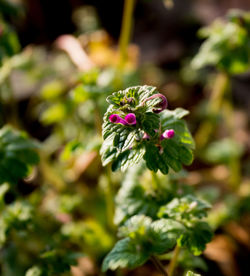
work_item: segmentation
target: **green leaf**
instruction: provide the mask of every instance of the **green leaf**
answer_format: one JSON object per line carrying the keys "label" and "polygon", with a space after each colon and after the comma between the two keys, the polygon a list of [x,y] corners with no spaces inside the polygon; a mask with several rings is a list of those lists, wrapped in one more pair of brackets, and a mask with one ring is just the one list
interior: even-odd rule
{"label": "green leaf", "polygon": [[181,198],[175,198],[170,202],[166,205],[161,207],[158,213],[159,218],[160,217],[165,217],[175,219],[182,222],[186,224],[186,223],[190,224],[194,220],[200,219],[206,216],[207,216],[207,212],[211,207],[208,203],[200,199],[198,199],[192,195],[187,195]]}
{"label": "green leaf", "polygon": [[183,232],[183,233],[178,239],[178,245],[186,248],[190,251],[195,255],[199,255],[205,250],[206,246],[207,243],[211,241],[213,235],[212,231],[210,227],[206,222],[202,221],[198,221],[194,223],[193,223],[191,227],[187,228],[187,230]]}
{"label": "green leaf", "polygon": [[41,120],[44,124],[48,125],[50,124],[57,123],[67,118],[68,115],[72,113],[73,107],[73,102],[69,99],[68,99],[64,101],[60,101],[55,103],[50,106],[43,112],[41,116]]}
{"label": "green leaf", "polygon": [[[157,172],[159,168],[160,170],[163,174],[167,174],[169,170],[168,164],[170,163],[168,155],[164,153],[164,154],[160,152],[159,147],[156,146],[151,144],[152,143],[148,143],[146,146],[146,152],[144,156],[143,157],[146,162],[147,167],[151,170],[155,172]],[[180,169],[181,167],[179,166],[178,168]]]}
{"label": "green leaf", "polygon": [[111,248],[113,241],[111,235],[105,230],[103,226],[96,221],[92,220],[87,220],[83,221],[80,221],[67,223],[62,226],[61,232],[64,237],[71,240],[76,246],[82,245],[85,252],[89,250],[91,254],[97,255],[99,256],[107,252]]}
{"label": "green leaf", "polygon": [[125,238],[117,242],[113,249],[105,258],[103,264],[103,270],[105,271],[109,268],[113,270],[117,269],[118,267],[122,268],[126,267],[130,268],[134,268],[143,264],[153,255],[162,254],[170,250],[175,246],[177,237],[183,232],[184,228],[181,224],[173,220],[167,219],[161,219],[153,222],[152,219],[143,215],[137,215],[128,220],[119,230],[119,235]]}
{"label": "green leaf", "polygon": [[8,182],[11,183],[16,183],[18,180],[27,176],[29,170],[29,166],[37,164],[39,160],[39,157],[36,151],[38,145],[29,139],[22,133],[15,130],[10,127],[5,127],[0,130],[0,183]]}
{"label": "green leaf", "polygon": [[65,86],[62,81],[56,80],[53,81],[48,83],[47,83],[42,87],[41,91],[41,95],[42,99],[51,101],[52,100],[56,99],[60,96],[65,92]]}
{"label": "green leaf", "polygon": [[[164,140],[167,141],[173,141],[177,144],[179,148],[184,147],[187,149],[192,150],[195,148],[195,144],[191,134],[184,120],[182,120],[183,117],[189,114],[189,112],[188,111],[181,108],[175,108],[177,109],[171,111],[169,110],[164,110],[164,111],[160,113],[161,119],[162,130],[169,129],[174,129],[175,133],[175,136],[170,140]],[[176,149],[177,151],[180,149]]]}
{"label": "green leaf", "polygon": [[42,276],[42,272],[43,273],[41,268],[38,266],[33,266],[27,270],[25,274],[25,276]]}
{"label": "green leaf", "polygon": [[19,231],[26,230],[30,223],[31,225],[34,212],[33,207],[28,203],[24,201],[17,201],[5,207],[1,215],[0,222],[1,227],[0,228],[0,245],[3,245],[8,237],[9,232],[12,230],[17,230]]}
{"label": "green leaf", "polygon": [[1,30],[0,41],[0,64],[1,66],[3,62],[6,57],[10,57],[16,54],[20,51],[21,47],[16,33],[10,26],[3,21],[2,16],[0,19]]}
{"label": "green leaf", "polygon": [[249,46],[250,42],[249,33],[250,28],[249,21],[249,13],[242,12],[239,17],[235,12],[233,16],[229,16],[230,21],[217,20],[213,22],[211,26],[204,28],[200,30],[200,36],[207,39],[203,43],[198,53],[195,57],[192,62],[192,68],[198,69],[209,65],[216,66],[220,70],[224,71],[230,74],[238,74],[243,73],[249,70],[250,66],[250,53]]}
{"label": "green leaf", "polygon": [[137,214],[143,214],[151,217],[156,219],[158,210],[161,205],[165,204],[171,200],[175,196],[175,191],[172,185],[166,185],[166,179],[163,180],[164,185],[157,187],[157,190],[152,187],[152,181],[147,174],[143,174],[145,171],[145,166],[136,165],[130,168],[127,172],[124,180],[121,187],[115,200],[116,201],[115,222],[116,224],[120,224],[125,220]]}
{"label": "green leaf", "polygon": [[203,158],[205,160],[212,163],[224,163],[226,164],[230,162],[230,161],[241,157],[244,151],[243,145],[231,139],[227,138],[219,141],[216,141],[210,144],[204,151],[201,155]]}
{"label": "green leaf", "polygon": [[115,171],[121,168],[122,171],[125,171],[128,167],[138,163],[141,159],[143,156],[146,150],[139,145],[132,148],[133,149],[128,149],[119,154],[118,154],[116,159],[113,163],[112,166],[112,170]]}
{"label": "green leaf", "polygon": [[64,161],[66,161],[70,159],[73,155],[74,154],[75,154],[82,151],[83,149],[83,144],[80,142],[76,140],[71,140],[73,141],[68,142],[65,146],[60,156],[60,159]]}
{"label": "green leaf", "polygon": [[137,244],[141,244],[145,250],[151,254],[151,255],[156,254],[162,254],[167,251],[173,248],[176,243],[176,238],[183,232],[184,228],[179,222],[169,219],[162,219],[154,221],[149,217],[142,215],[136,215],[129,219],[123,226],[119,228],[119,236],[124,237],[128,237],[134,240]]}
{"label": "green leaf", "polygon": [[[178,265],[186,269],[198,269],[203,271],[207,271],[208,269],[208,264],[207,266],[205,259],[200,256],[195,256],[190,252],[186,250],[181,250],[178,259]],[[168,259],[170,259],[172,258],[172,254],[171,253],[171,258]]]}
{"label": "green leaf", "polygon": [[191,271],[188,271],[186,274],[186,276],[201,276],[201,274],[198,274]]}
{"label": "green leaf", "polygon": [[4,197],[6,193],[9,189],[9,185],[6,183],[4,183],[0,185],[0,209],[5,205],[4,198]]}
{"label": "green leaf", "polygon": [[143,264],[148,260],[149,256],[147,252],[143,252],[140,247],[135,244],[130,238],[126,238],[117,242],[116,244],[112,250],[105,258],[103,262],[102,269],[103,272],[107,271],[108,269],[115,270],[118,268],[124,268],[126,267],[132,269],[142,265]]}

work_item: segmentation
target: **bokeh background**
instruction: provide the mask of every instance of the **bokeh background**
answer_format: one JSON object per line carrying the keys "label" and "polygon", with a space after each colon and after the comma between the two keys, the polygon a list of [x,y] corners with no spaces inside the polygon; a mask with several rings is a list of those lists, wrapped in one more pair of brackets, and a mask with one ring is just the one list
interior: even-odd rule
{"label": "bokeh background", "polygon": [[[196,270],[203,275],[250,276],[249,260],[250,256],[250,151],[249,128],[250,102],[250,74],[248,69],[243,73],[230,75],[228,93],[222,97],[217,114],[211,114],[212,97],[217,77],[220,73],[215,66],[209,66],[201,70],[194,70],[190,64],[205,39],[198,36],[199,28],[212,24],[217,17],[225,18],[230,9],[250,10],[250,0],[176,0],[172,1],[152,0],[137,0],[133,15],[133,25],[125,65],[120,69],[119,64],[119,41],[124,4],[124,0],[0,0],[0,126],[8,124],[25,131],[40,144],[40,164],[31,170],[28,177],[7,188],[0,197],[2,217],[7,218],[0,221],[0,274],[6,276],[71,275],[75,276],[102,275],[100,269],[103,258],[112,247],[117,237],[112,226],[112,198],[120,188],[123,177],[120,173],[109,174],[102,166],[99,155],[102,117],[107,107],[106,96],[115,91],[134,85],[145,84],[154,86],[167,97],[170,110],[181,106],[191,112],[187,119],[189,127],[197,142],[196,160],[177,177],[189,189],[196,189],[201,197],[209,201],[214,206],[208,218],[215,232],[215,236],[201,257],[182,255],[176,275],[181,275],[188,268]],[[107,275],[159,275],[150,262],[134,271],[107,272]],[[198,135],[203,122],[211,122],[211,132]],[[111,194],[107,183],[112,178],[114,189]],[[40,272],[41,267],[51,272]],[[250,43],[244,47],[250,51]],[[14,204],[13,211],[8,210]],[[204,136],[209,137],[203,141]]]}

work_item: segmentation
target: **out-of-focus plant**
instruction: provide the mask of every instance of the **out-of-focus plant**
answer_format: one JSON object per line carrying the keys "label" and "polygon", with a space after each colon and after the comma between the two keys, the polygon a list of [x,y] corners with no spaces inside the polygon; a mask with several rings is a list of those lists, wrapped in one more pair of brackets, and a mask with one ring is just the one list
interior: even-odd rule
{"label": "out-of-focus plant", "polygon": [[[217,151],[217,155],[216,159],[222,159],[225,152],[225,145],[227,148],[227,152],[232,152],[236,149],[234,145],[238,143],[235,141],[233,121],[234,116],[232,106],[233,106],[230,92],[231,90],[231,78],[235,75],[244,73],[248,71],[250,67],[250,52],[249,48],[250,42],[249,36],[250,28],[250,13],[238,10],[233,10],[229,12],[226,20],[217,20],[208,27],[201,29],[200,34],[205,39],[198,53],[193,60],[191,65],[197,70],[206,66],[212,66],[216,68],[218,72],[213,85],[211,96],[206,108],[208,117],[200,126],[195,136],[198,149],[204,149],[204,153],[200,152],[205,159],[212,161],[210,153]],[[210,144],[207,150],[205,148],[207,145],[221,117],[227,125],[227,132],[232,142],[223,142],[220,147],[217,143]],[[241,154],[230,156],[227,163],[231,171],[231,177],[230,181],[232,189],[237,189],[241,181],[240,170],[240,160]]]}
{"label": "out-of-focus plant", "polygon": [[[249,199],[249,195],[248,180],[243,180],[241,161],[245,151],[245,145],[237,140],[236,129],[234,118],[235,116],[231,92],[231,81],[234,76],[249,72],[250,66],[250,41],[249,37],[250,29],[250,13],[238,10],[231,10],[225,19],[216,20],[209,26],[201,29],[200,36],[205,39],[201,46],[199,51],[192,61],[191,65],[193,69],[198,70],[207,67],[214,67],[216,70],[216,75],[213,82],[211,96],[205,108],[206,117],[201,123],[196,133],[195,138],[198,150],[197,153],[202,160],[212,165],[216,165],[221,164],[226,165],[228,172],[228,177],[226,178],[227,190],[223,192],[223,200],[217,199],[215,208],[210,212],[208,220],[211,226],[215,229],[222,227],[226,227],[227,223],[234,221],[238,223],[242,216],[249,212],[249,207],[246,203]],[[224,123],[223,130],[218,134],[215,130]],[[216,137],[215,141],[211,141],[212,137]]]}
{"label": "out-of-focus plant", "polygon": [[210,120],[203,123],[196,135],[197,146],[200,148],[204,147],[208,142],[214,127],[214,123],[213,123],[218,116],[225,100],[225,94],[228,94],[230,81],[230,77],[236,74],[240,74],[248,71],[250,67],[250,56],[249,43],[250,45],[249,32],[250,16],[248,12],[242,12],[238,10],[233,10],[228,13],[227,20],[216,20],[211,26],[201,29],[200,36],[207,39],[203,43],[198,53],[194,58],[192,62],[192,67],[195,69],[200,69],[206,66],[214,66],[218,71],[213,90],[207,109],[210,115]]}

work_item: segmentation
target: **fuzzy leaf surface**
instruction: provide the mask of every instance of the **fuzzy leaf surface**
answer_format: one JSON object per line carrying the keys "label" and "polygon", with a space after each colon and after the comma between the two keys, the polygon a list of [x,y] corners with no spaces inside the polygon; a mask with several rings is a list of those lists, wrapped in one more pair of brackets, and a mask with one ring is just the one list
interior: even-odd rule
{"label": "fuzzy leaf surface", "polygon": [[208,203],[195,197],[192,195],[187,195],[181,198],[175,198],[170,202],[166,205],[161,207],[158,213],[159,218],[160,217],[165,217],[175,219],[179,221],[191,223],[194,220],[200,219],[206,216],[207,216],[207,212],[211,207]]}
{"label": "fuzzy leaf surface", "polygon": [[175,246],[177,238],[183,232],[184,228],[180,223],[170,219],[162,219],[154,221],[149,217],[142,215],[137,215],[128,220],[119,230],[119,236],[124,237],[124,239],[118,241],[113,249],[106,257],[103,264],[103,270],[105,271],[109,268],[113,270],[122,267],[134,268],[141,265],[149,259],[153,255],[162,254],[170,250]]}
{"label": "fuzzy leaf surface", "polygon": [[182,247],[186,248],[195,255],[199,255],[205,250],[206,246],[207,243],[211,241],[213,235],[212,231],[210,227],[207,222],[201,221],[197,221],[190,227],[179,237],[178,241],[178,245]]}
{"label": "fuzzy leaf surface", "polygon": [[105,258],[103,262],[102,269],[105,273],[108,269],[115,270],[118,268],[128,268],[132,269],[137,267],[140,266],[146,262],[149,257],[148,253],[147,252],[143,252],[130,238],[125,238],[121,240],[120,240],[116,243],[114,247],[111,251]]}

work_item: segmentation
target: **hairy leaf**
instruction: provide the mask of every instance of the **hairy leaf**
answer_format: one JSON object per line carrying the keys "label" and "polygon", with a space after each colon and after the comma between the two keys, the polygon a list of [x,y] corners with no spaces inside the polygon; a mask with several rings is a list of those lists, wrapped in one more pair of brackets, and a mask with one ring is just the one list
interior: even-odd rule
{"label": "hairy leaf", "polygon": [[199,255],[205,250],[206,246],[207,243],[211,241],[213,234],[211,229],[207,223],[203,221],[198,221],[194,223],[193,223],[191,227],[187,228],[187,230],[183,232],[183,234],[178,238],[178,242],[179,246],[187,248],[190,251],[195,255]]}
{"label": "hairy leaf", "polygon": [[143,214],[151,217],[155,219],[157,218],[157,213],[160,206],[167,203],[175,196],[176,192],[172,185],[167,185],[165,177],[162,181],[163,185],[159,185],[156,190],[152,185],[152,181],[145,172],[145,166],[138,165],[130,168],[127,172],[124,180],[116,198],[116,202],[115,223],[118,224],[123,223],[127,219],[137,214]]}
{"label": "hairy leaf", "polygon": [[124,268],[126,267],[132,269],[136,267],[140,266],[146,262],[149,257],[148,253],[141,250],[140,246],[138,246],[129,238],[124,238],[116,243],[116,244],[112,250],[105,258],[103,262],[102,269],[103,271],[107,271],[108,269],[115,270],[118,268]]}
{"label": "hairy leaf", "polygon": [[192,223],[193,220],[196,220],[204,217],[207,216],[207,210],[211,208],[211,206],[206,202],[202,200],[198,199],[192,195],[187,195],[181,198],[176,198],[174,199],[166,205],[161,207],[158,213],[159,218],[160,217],[165,217],[175,219],[182,222],[187,223]]}
{"label": "hairy leaf", "polygon": [[118,241],[110,253],[105,257],[103,264],[103,270],[105,271],[109,268],[113,270],[117,269],[118,267],[122,268],[126,267],[130,268],[134,268],[143,264],[153,255],[162,254],[170,250],[175,246],[177,237],[183,232],[184,228],[180,223],[170,219],[162,219],[154,221],[149,217],[142,215],[137,215],[128,220],[119,230],[119,235],[125,238],[119,241]]}

